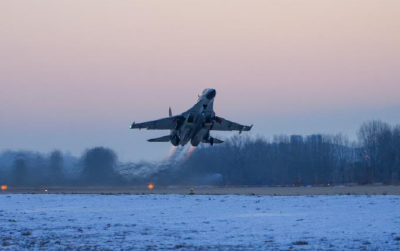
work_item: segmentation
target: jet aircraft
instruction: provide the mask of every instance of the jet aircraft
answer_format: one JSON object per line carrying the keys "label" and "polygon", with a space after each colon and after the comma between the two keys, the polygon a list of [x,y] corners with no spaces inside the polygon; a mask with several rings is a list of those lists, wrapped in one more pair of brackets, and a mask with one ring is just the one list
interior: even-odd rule
{"label": "jet aircraft", "polygon": [[149,139],[148,142],[171,142],[172,145],[177,146],[179,145],[184,146],[190,141],[191,145],[196,147],[201,143],[207,143],[211,145],[223,143],[223,141],[210,136],[210,131],[239,131],[240,134],[243,131],[250,131],[253,126],[247,126],[236,123],[215,115],[214,108],[214,100],[216,96],[216,90],[209,88],[203,91],[202,95],[199,95],[199,98],[196,104],[189,110],[179,115],[173,116],[172,113],[171,108],[169,108],[169,117],[141,123],[132,123],[130,129],[164,130],[170,130],[170,134],[159,138]]}

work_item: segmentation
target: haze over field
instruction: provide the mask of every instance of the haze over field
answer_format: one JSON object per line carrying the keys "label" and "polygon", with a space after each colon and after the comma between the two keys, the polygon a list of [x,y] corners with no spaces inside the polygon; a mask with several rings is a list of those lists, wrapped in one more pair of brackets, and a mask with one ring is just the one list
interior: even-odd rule
{"label": "haze over field", "polygon": [[280,134],[344,133],[354,137],[358,127],[364,120],[381,119],[392,124],[399,124],[400,60],[400,1],[378,1],[227,1],[39,1],[4,1],[0,3],[0,151],[7,149],[27,149],[45,152],[57,149],[79,155],[86,148],[101,145],[114,149],[122,161],[150,160],[161,159],[169,152],[170,144],[147,144],[146,139],[168,134],[164,132],[129,131],[129,125],[134,121],[138,122],[168,116],[168,107],[172,106],[174,114],[190,108],[196,100],[198,94],[207,86],[217,89],[215,108],[218,115],[246,124],[254,124],[253,134],[271,135]]}

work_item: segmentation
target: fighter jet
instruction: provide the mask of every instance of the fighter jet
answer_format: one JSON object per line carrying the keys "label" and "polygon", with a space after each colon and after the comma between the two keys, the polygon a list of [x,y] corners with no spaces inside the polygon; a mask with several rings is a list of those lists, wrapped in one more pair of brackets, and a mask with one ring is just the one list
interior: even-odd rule
{"label": "fighter jet", "polygon": [[130,129],[164,130],[170,130],[170,134],[159,138],[149,139],[148,142],[171,142],[172,145],[177,146],[179,145],[184,146],[190,141],[191,145],[195,147],[202,143],[206,143],[211,145],[223,143],[223,141],[210,136],[210,131],[239,131],[240,134],[243,131],[250,131],[253,126],[245,126],[225,119],[221,117],[216,116],[214,110],[214,100],[216,96],[216,90],[209,88],[203,91],[195,105],[187,111],[179,115],[173,116],[172,113],[171,108],[169,108],[169,117],[147,122],[139,123],[132,123]]}

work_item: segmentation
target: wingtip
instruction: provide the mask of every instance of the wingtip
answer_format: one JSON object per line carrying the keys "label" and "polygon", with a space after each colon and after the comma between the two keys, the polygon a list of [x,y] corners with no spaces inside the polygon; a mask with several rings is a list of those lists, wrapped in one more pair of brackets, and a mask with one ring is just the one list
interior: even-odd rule
{"label": "wingtip", "polygon": [[134,122],[130,125],[130,129],[134,129],[135,122]]}
{"label": "wingtip", "polygon": [[253,125],[249,126],[242,126],[241,130],[239,130],[239,134],[240,134],[244,131],[250,131],[252,129]]}

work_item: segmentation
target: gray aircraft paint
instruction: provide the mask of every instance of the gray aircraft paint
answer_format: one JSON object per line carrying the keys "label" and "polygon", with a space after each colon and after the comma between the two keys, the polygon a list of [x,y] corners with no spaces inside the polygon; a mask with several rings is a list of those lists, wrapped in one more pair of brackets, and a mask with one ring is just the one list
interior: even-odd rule
{"label": "gray aircraft paint", "polygon": [[177,116],[172,116],[172,112],[169,108],[169,117],[141,123],[132,123],[130,129],[164,130],[170,130],[170,135],[148,140],[150,142],[170,142],[175,146],[181,145],[183,146],[190,142],[192,146],[197,146],[201,143],[216,144],[223,143],[223,141],[210,136],[210,131],[239,131],[240,134],[243,131],[250,131],[253,126],[245,126],[222,118],[215,115],[214,108],[214,100],[216,96],[216,90],[209,88],[210,89],[205,89],[195,105],[187,111]]}

